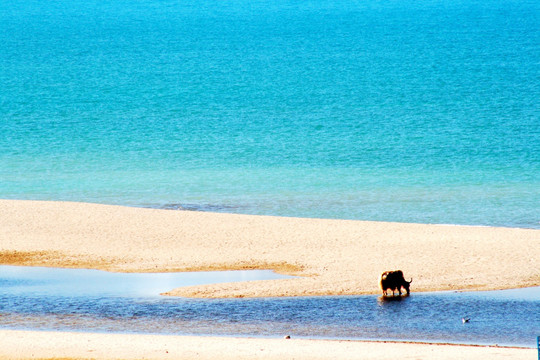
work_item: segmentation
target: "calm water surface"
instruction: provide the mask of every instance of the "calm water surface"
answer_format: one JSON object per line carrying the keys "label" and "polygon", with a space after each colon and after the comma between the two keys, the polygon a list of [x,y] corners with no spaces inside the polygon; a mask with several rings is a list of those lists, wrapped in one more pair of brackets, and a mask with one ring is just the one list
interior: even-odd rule
{"label": "calm water surface", "polygon": [[290,216],[540,228],[540,2],[536,0],[321,0],[307,1],[285,0],[180,1],[166,0],[74,0],[68,1],[2,0],[0,10],[0,198],[84,201],[128,205]]}
{"label": "calm water surface", "polygon": [[[162,297],[157,293],[188,284],[254,279],[277,278],[281,276],[267,272],[212,274],[118,274],[89,270],[76,270],[10,267],[0,266],[0,327],[11,329],[27,329],[199,335],[282,337],[288,335],[307,338],[401,340],[480,344],[492,344],[534,347],[536,338],[540,331],[540,288],[488,292],[444,293],[418,293],[398,301],[384,301],[378,296],[356,296],[243,299],[193,299]],[[462,323],[463,316],[471,319],[469,323]]]}

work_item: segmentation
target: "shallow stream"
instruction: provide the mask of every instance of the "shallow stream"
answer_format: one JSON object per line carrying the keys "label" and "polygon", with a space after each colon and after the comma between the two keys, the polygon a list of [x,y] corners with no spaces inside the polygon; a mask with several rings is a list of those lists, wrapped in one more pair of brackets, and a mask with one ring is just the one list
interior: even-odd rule
{"label": "shallow stream", "polygon": [[[540,288],[532,288],[500,291],[415,293],[399,300],[384,300],[378,295],[243,299],[190,299],[159,296],[159,293],[181,286],[221,282],[275,279],[285,277],[268,271],[242,271],[191,273],[140,274],[111,273],[95,270],[0,266],[0,328],[76,331],[199,335],[281,337],[285,335],[307,338],[397,340],[535,347],[537,337],[540,333]],[[463,323],[463,317],[471,320]]]}

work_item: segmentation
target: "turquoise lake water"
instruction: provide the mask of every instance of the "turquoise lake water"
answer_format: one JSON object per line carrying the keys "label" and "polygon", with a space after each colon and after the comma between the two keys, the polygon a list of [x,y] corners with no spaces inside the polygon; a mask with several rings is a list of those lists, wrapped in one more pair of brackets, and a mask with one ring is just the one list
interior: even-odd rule
{"label": "turquoise lake water", "polygon": [[6,0],[0,2],[0,198],[81,201],[138,206],[291,216],[540,228],[540,2],[525,0],[463,1],[417,0],[326,0],[136,1],[74,0],[70,1]]}

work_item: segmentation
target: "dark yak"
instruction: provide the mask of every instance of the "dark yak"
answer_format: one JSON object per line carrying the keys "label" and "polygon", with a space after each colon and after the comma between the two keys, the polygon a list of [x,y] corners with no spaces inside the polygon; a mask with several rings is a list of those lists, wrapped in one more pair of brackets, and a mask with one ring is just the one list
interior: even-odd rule
{"label": "dark yak", "polygon": [[392,296],[395,292],[397,290],[400,296],[402,294],[401,289],[403,287],[409,296],[410,290],[410,284],[412,281],[412,277],[410,281],[405,281],[402,270],[397,270],[395,271],[387,271],[382,274],[380,278],[380,287],[383,292],[383,295],[386,296],[387,290],[392,290]]}

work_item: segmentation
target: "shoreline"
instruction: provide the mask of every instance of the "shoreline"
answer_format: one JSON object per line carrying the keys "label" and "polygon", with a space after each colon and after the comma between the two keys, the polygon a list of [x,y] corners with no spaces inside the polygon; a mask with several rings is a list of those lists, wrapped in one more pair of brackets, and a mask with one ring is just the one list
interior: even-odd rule
{"label": "shoreline", "polygon": [[[96,269],[117,272],[156,272],[264,269],[300,276],[293,279],[214,284],[172,289],[166,295],[213,298],[240,297],[264,297],[379,294],[378,277],[382,271],[401,268],[407,279],[413,277],[412,292],[451,290],[491,290],[540,286],[540,230],[449,225],[431,225],[338,220],[310,219],[162,210],[82,203],[0,200],[0,265],[14,265]],[[269,360],[288,359],[394,359],[397,353],[404,357],[428,359],[514,359],[533,358],[537,352],[535,348],[520,347],[435,343],[408,341],[340,340],[161,335],[18,330],[0,329],[0,360],[53,359],[77,360],[186,359],[219,360],[265,359]]]}
{"label": "shoreline", "polygon": [[0,359],[22,360],[27,359],[120,359],[127,360],[144,358],[149,359],[240,359],[263,359],[274,360],[287,358],[304,359],[394,359],[397,352],[402,357],[410,357],[426,359],[521,359],[535,357],[537,350],[533,348],[449,344],[443,343],[423,343],[386,341],[293,339],[185,336],[169,335],[152,335],[105,333],[59,332],[12,330],[0,330],[2,345],[0,352]]}
{"label": "shoreline", "polygon": [[257,297],[379,294],[378,277],[385,270],[402,269],[407,280],[413,277],[412,292],[455,290],[494,290],[540,286],[540,230],[516,228],[477,227],[468,225],[437,225],[301,218],[164,210],[84,203],[18,200],[0,200],[0,238],[4,239],[0,245],[0,265],[15,265],[99,269],[116,272],[174,272],[265,269],[299,277],[293,279],[214,284],[173,289],[164,294],[176,296],[218,298],[231,297]]}
{"label": "shoreline", "polygon": [[[299,218],[321,220],[332,220],[355,221],[371,222],[394,223],[412,224],[436,226],[452,226],[467,227],[520,229],[529,230],[540,230],[540,222],[526,226],[514,226],[510,224],[478,224],[454,223],[436,222],[430,223],[384,220],[354,219],[356,218],[322,217],[310,216],[276,215],[268,215],[249,212],[228,212],[218,206],[194,206],[183,207],[179,204],[163,205],[135,204],[86,202],[92,204],[97,204],[115,206],[121,206],[145,209],[149,209],[175,211],[198,212],[226,214],[254,216],[262,216],[288,218]],[[64,201],[67,202],[79,202],[77,201]],[[31,201],[35,200],[27,200]]]}

